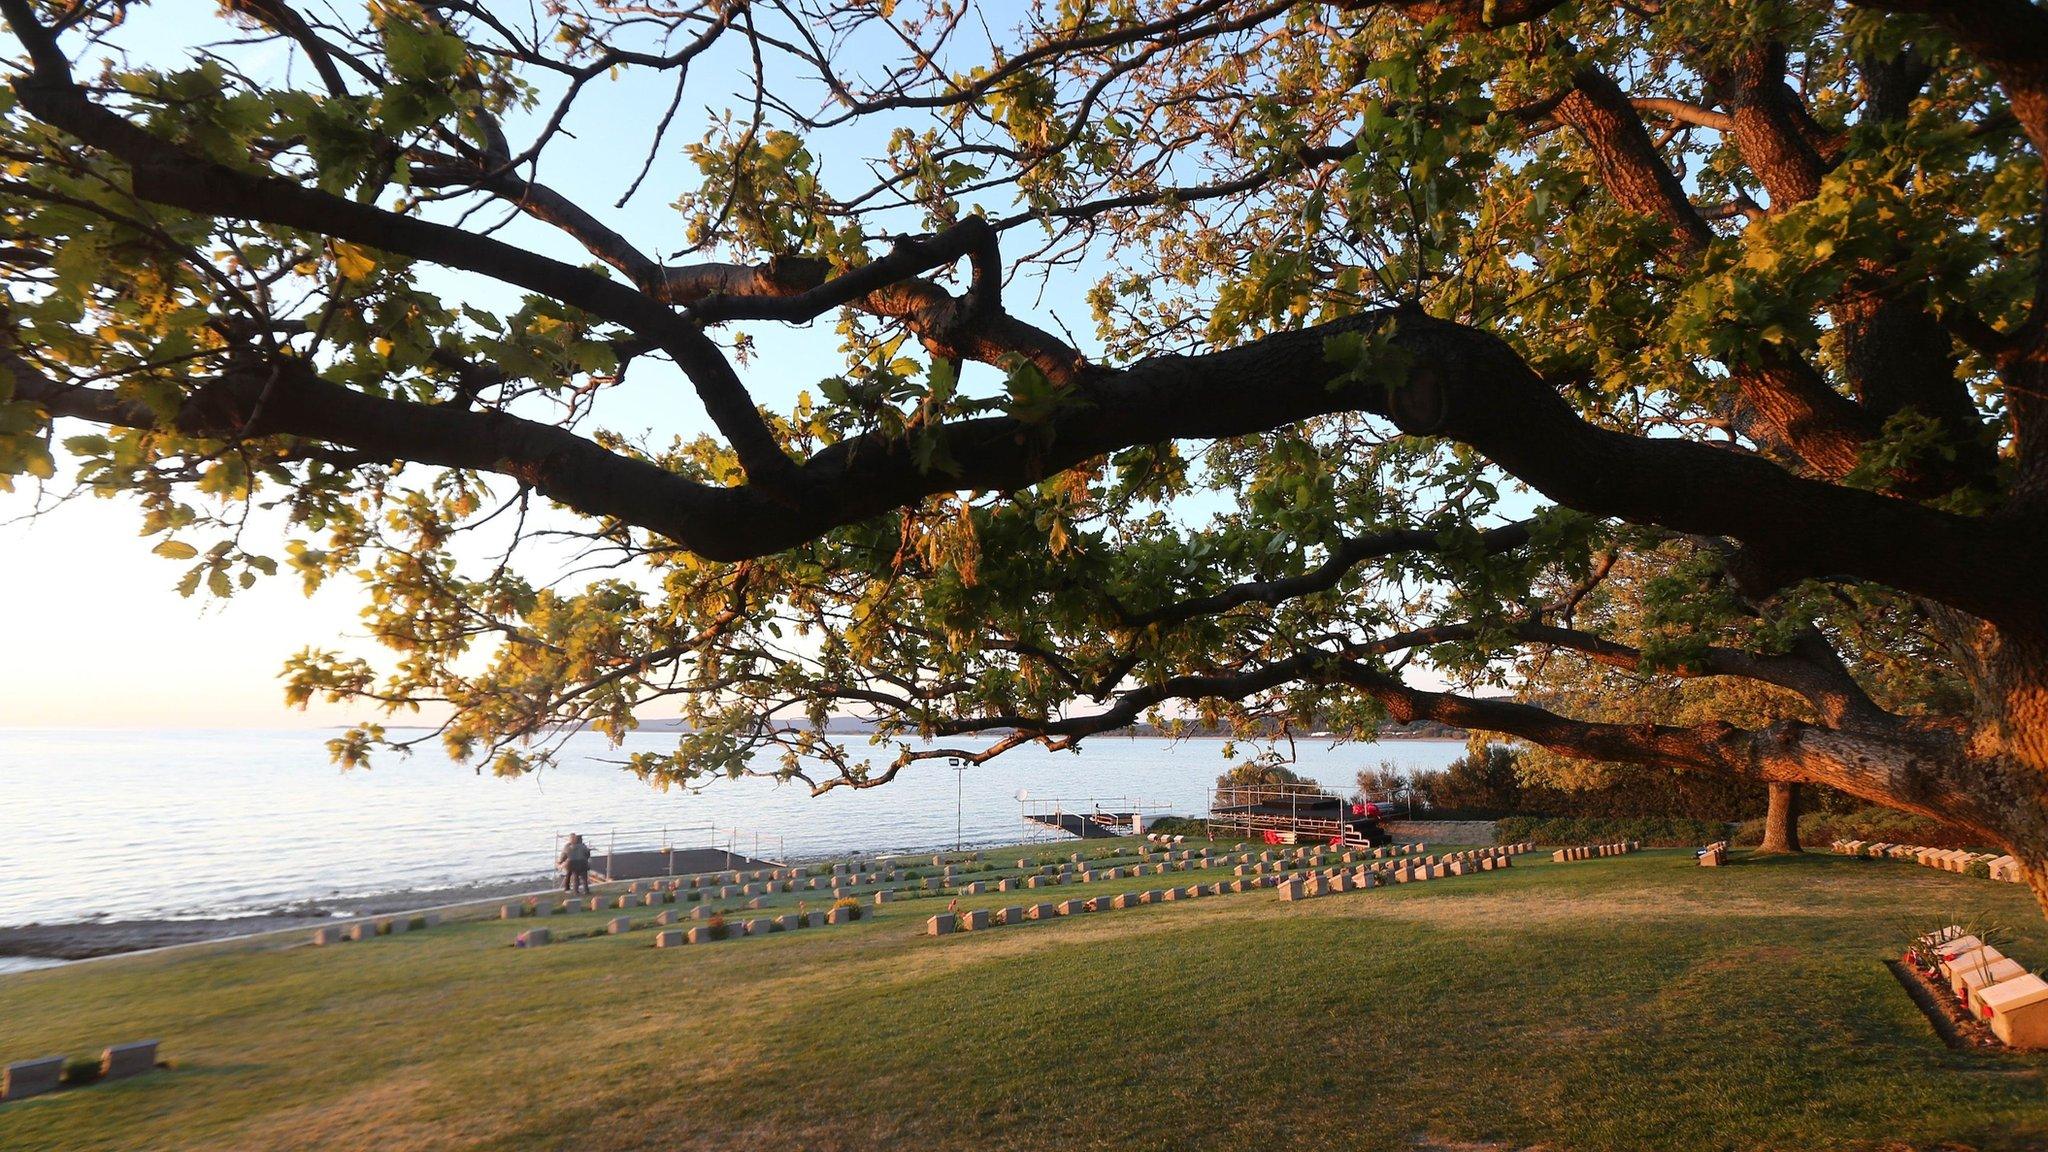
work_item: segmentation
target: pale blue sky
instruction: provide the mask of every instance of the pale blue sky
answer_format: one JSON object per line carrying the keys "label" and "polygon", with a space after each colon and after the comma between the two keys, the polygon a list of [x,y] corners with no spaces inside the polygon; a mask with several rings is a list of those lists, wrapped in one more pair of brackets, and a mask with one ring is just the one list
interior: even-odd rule
{"label": "pale blue sky", "polygon": [[[81,498],[28,523],[31,493],[0,494],[0,603],[10,606],[0,658],[0,726],[276,727],[337,725],[371,717],[363,707],[287,709],[277,677],[285,658],[307,644],[383,657],[358,626],[361,592],[350,579],[336,580],[309,598],[291,576],[261,582],[228,601],[179,598],[174,588],[186,565],[152,556],[132,501]],[[548,153],[540,176],[661,259],[683,245],[684,224],[671,202],[699,178],[681,147],[700,138],[712,109],[728,106],[745,86],[734,41],[699,59],[671,135],[636,198],[623,209],[612,207],[641,164],[650,131],[671,97],[667,80],[635,74],[588,90]],[[842,370],[831,317],[808,329],[753,325],[757,355],[741,372],[761,403],[787,411],[799,392]],[[700,407],[688,383],[665,365],[645,362],[603,400],[597,426],[662,441],[707,430]],[[1105,266],[1092,259],[1057,271],[1048,285],[1031,272],[1006,294],[1009,307],[1037,323],[1077,335],[1086,348],[1095,329],[1083,295]],[[206,0],[170,0],[137,9],[119,39],[159,55],[199,34],[218,38],[217,8]],[[892,124],[869,122],[810,142],[824,162],[827,185],[842,193],[867,187],[866,162],[882,153]],[[509,311],[518,295],[498,284],[436,271],[429,281],[446,298]],[[573,242],[548,228],[517,218],[495,234],[576,263],[589,259]],[[287,65],[284,49],[272,45],[242,67],[255,73]],[[917,220],[871,221],[869,234],[918,229]],[[254,532],[280,553],[286,536],[275,520]],[[1013,253],[1036,243],[1028,227],[1008,238]],[[1199,499],[1178,510],[1195,517],[1215,502]],[[530,579],[550,575],[542,566],[528,564]],[[1013,209],[1003,200],[987,205],[995,213]]]}

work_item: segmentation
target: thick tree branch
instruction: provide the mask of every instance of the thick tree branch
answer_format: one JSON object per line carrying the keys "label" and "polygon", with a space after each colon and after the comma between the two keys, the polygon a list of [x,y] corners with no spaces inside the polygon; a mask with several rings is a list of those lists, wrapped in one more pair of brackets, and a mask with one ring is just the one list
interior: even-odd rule
{"label": "thick tree branch", "polygon": [[985,256],[972,247],[967,253],[976,260],[975,290],[960,298],[926,279],[912,277],[866,286],[862,295],[826,287],[835,282],[825,261],[804,257],[778,257],[758,265],[710,263],[665,268],[663,294],[671,302],[693,306],[716,297],[737,312],[745,301],[771,301],[805,297],[812,301],[845,295],[841,303],[879,317],[900,321],[935,356],[1003,366],[1012,356],[1028,361],[1056,383],[1079,385],[1090,368],[1085,358],[1067,342],[1000,309],[999,290],[983,297],[975,294],[991,282]]}
{"label": "thick tree branch", "polygon": [[1629,99],[1613,81],[1595,67],[1587,66],[1575,72],[1573,89],[1558,103],[1555,114],[1560,121],[1574,130],[1589,151],[1604,188],[1628,211],[1658,221],[1668,232],[1672,249],[1681,263],[1689,263],[1712,242],[1712,231],[1692,206],[1679,179],[1659,155]]}
{"label": "thick tree branch", "polygon": [[[1827,308],[1839,334],[1843,371],[1860,402],[1875,419],[1886,420],[1911,409],[1940,422],[1953,460],[1927,462],[1927,490],[1943,491],[1963,483],[1988,484],[1996,468],[1996,452],[1970,391],[1958,372],[1959,358],[1950,331],[1929,307],[1928,288],[1919,278],[1902,275],[1899,269],[1911,263],[1911,253],[1902,239],[1888,258],[1860,261]],[[1874,124],[1901,124],[1932,70],[1910,48],[1887,57],[1858,61],[1865,94],[1865,119]],[[1950,309],[1954,323],[1965,327],[1977,319],[1965,304],[1953,302]]]}
{"label": "thick tree branch", "polygon": [[1788,689],[1807,700],[1830,727],[1856,727],[1873,731],[1894,727],[1897,719],[1879,708],[1836,661],[1812,658],[1814,653],[1782,655],[1755,653],[1715,645],[1702,650],[1683,666],[1647,670],[1641,650],[1581,631],[1527,621],[1510,628],[1511,635],[1524,642],[1572,650],[1597,663],[1629,671],[1657,671],[1680,677],[1721,676],[1750,679]]}
{"label": "thick tree branch", "polygon": [[722,351],[699,329],[635,288],[488,237],[393,212],[275,177],[235,169],[194,156],[92,101],[71,79],[69,64],[49,32],[38,23],[28,0],[0,0],[0,12],[30,52],[35,71],[12,82],[22,106],[40,119],[127,163],[138,198],[206,216],[232,216],[305,230],[492,277],[543,294],[643,333],[671,355],[696,387],[708,415],[727,437],[750,477],[769,488],[788,488],[795,466],[779,446]]}
{"label": "thick tree branch", "polygon": [[[1754,579],[1776,584],[1812,576],[1851,576],[1880,581],[2005,624],[2048,627],[2048,601],[2035,594],[2037,574],[2048,562],[2043,526],[1962,517],[1886,496],[1797,477],[1766,461],[1682,440],[1643,438],[1590,425],[1500,340],[1468,327],[1404,312],[1368,314],[1203,356],[1159,356],[1093,379],[1087,397],[1039,421],[997,416],[953,421],[925,430],[943,452],[926,458],[908,438],[878,433],[843,440],[814,454],[803,466],[806,484],[794,498],[756,484],[717,490],[603,449],[563,429],[511,416],[374,397],[322,381],[295,361],[251,425],[264,377],[232,374],[196,398],[180,421],[191,433],[220,436],[276,434],[322,439],[376,456],[505,473],[581,511],[621,518],[714,559],[740,559],[778,551],[944,491],[1018,489],[1108,452],[1144,443],[1245,435],[1335,411],[1384,414],[1411,434],[1448,436],[1471,445],[1557,502],[1590,514],[1742,541]],[[1342,381],[1324,353],[1328,336],[1384,326],[1411,368],[1400,388]],[[23,395],[73,409],[100,399],[44,390]],[[956,460],[955,471],[926,470],[919,460]]]}
{"label": "thick tree branch", "polygon": [[[1238,583],[1213,594],[1181,600],[1119,620],[1119,626],[1136,630],[1214,615],[1251,602],[1275,607],[1284,601],[1332,589],[1360,564],[1403,552],[1425,552],[1441,548],[1442,534],[1418,529],[1406,529],[1348,538],[1333,546],[1325,560],[1313,570],[1298,576]],[[1490,529],[1481,534],[1480,549],[1490,555],[1526,545],[1536,521],[1532,519]]]}
{"label": "thick tree branch", "polygon": [[[1710,227],[1690,202],[1678,177],[1659,155],[1633,106],[1615,83],[1593,67],[1577,71],[1574,90],[1557,108],[1558,118],[1577,132],[1587,147],[1602,184],[1626,210],[1660,222],[1667,230],[1669,259],[1681,268],[1695,265],[1713,239]],[[1740,400],[1739,411],[1748,434],[1783,456],[1802,461],[1830,479],[1847,475],[1860,464],[1863,443],[1876,433],[1879,426],[1796,356],[1762,349],[1749,360],[1727,365]],[[1773,124],[1773,115],[1751,112]]]}
{"label": "thick tree branch", "polygon": [[1815,196],[1828,166],[1802,131],[1803,112],[1799,99],[1784,82],[1785,50],[1781,44],[1763,43],[1744,49],[1717,86],[1727,93],[1731,137],[1744,162],[1765,186],[1775,211]]}
{"label": "thick tree branch", "polygon": [[551,224],[580,243],[589,253],[620,271],[643,290],[657,290],[663,279],[663,268],[623,236],[559,192],[490,163],[468,163],[452,156],[430,157],[412,166],[412,181],[423,187],[471,186],[501,198],[535,219]]}

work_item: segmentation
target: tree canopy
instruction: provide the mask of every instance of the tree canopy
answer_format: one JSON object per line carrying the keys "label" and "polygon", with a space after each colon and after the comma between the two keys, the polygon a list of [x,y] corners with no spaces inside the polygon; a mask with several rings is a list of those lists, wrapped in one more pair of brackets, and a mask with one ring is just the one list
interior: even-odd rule
{"label": "tree canopy", "polygon": [[[1431,720],[1516,736],[1563,758],[1830,787],[1957,823],[2016,852],[2048,893],[2048,265],[2043,264],[2048,12],[2029,0],[1603,4],[1549,0],[1066,0],[1027,7],[948,0],[773,0],[607,5],[229,0],[187,47],[124,40],[139,5],[0,0],[17,49],[0,100],[9,162],[0,195],[10,287],[0,389],[0,472],[139,497],[157,553],[187,563],[184,588],[220,595],[288,568],[308,583],[360,573],[387,666],[313,648],[292,661],[288,694],[448,712],[440,736],[458,757],[525,771],[566,724],[624,733],[647,707],[678,707],[693,730],[633,767],[661,782],[765,771],[824,787],[879,785],[918,760],[1065,746],[1150,716],[1371,732],[1383,721]],[[629,375],[661,383],[662,426],[613,423]],[[828,715],[854,710],[884,724],[879,752],[827,732]],[[670,223],[638,234],[621,222],[634,197],[672,199]],[[832,375],[790,379],[798,340],[836,348]],[[572,545],[578,564],[530,571],[532,537]],[[555,159],[589,137],[609,143],[610,170]],[[388,735],[367,723],[336,750],[355,762]],[[513,538],[501,557],[467,544],[490,530]]]}

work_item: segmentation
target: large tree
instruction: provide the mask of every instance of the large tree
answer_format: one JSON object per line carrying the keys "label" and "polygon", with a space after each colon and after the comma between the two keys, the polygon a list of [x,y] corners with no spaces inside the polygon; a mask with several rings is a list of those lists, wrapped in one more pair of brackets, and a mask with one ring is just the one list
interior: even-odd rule
{"label": "large tree", "polygon": [[[0,196],[10,288],[0,395],[0,471],[48,478],[64,459],[88,490],[139,493],[158,552],[190,561],[185,586],[223,594],[278,567],[248,510],[281,509],[291,565],[308,581],[361,571],[391,668],[312,649],[293,662],[290,693],[446,709],[449,748],[518,772],[546,753],[521,741],[583,721],[617,733],[665,699],[696,723],[672,753],[633,759],[651,777],[763,770],[825,787],[878,785],[921,758],[1071,744],[1148,715],[1344,727],[1426,719],[1507,734],[1571,758],[1829,787],[1959,824],[2013,850],[2048,899],[2048,267],[2043,261],[2048,12],[2027,0],[1602,4],[1551,0],[1111,0],[978,9],[959,0],[720,0],[622,5],[376,0],[363,9],[243,0],[185,22],[192,46],[124,40],[126,3],[0,0],[13,39]],[[1568,695],[1473,692],[1548,654],[1627,672],[1634,684],[1724,678],[1741,709],[1650,722],[1573,711]],[[505,529],[583,547],[583,575],[544,581],[464,540]],[[664,398],[667,424],[636,435],[605,422],[631,371],[693,391]],[[899,741],[871,758],[823,731],[832,710],[879,715]],[[803,339],[835,341],[842,366],[826,380],[787,378]],[[1642,607],[1623,627],[1595,609],[1617,571],[1641,581]],[[629,236],[621,205],[674,196],[671,223]],[[600,136],[613,170],[558,157]],[[385,735],[368,724],[337,749],[358,759]]]}

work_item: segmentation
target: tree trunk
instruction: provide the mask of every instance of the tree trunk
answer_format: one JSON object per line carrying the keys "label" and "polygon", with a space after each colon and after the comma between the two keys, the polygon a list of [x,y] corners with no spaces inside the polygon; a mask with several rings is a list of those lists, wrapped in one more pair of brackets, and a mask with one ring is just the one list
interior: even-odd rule
{"label": "tree trunk", "polygon": [[1763,840],[1758,850],[1760,854],[1795,854],[1801,851],[1797,826],[1799,811],[1800,786],[1796,783],[1773,782],[1769,784],[1769,805],[1765,821]]}

